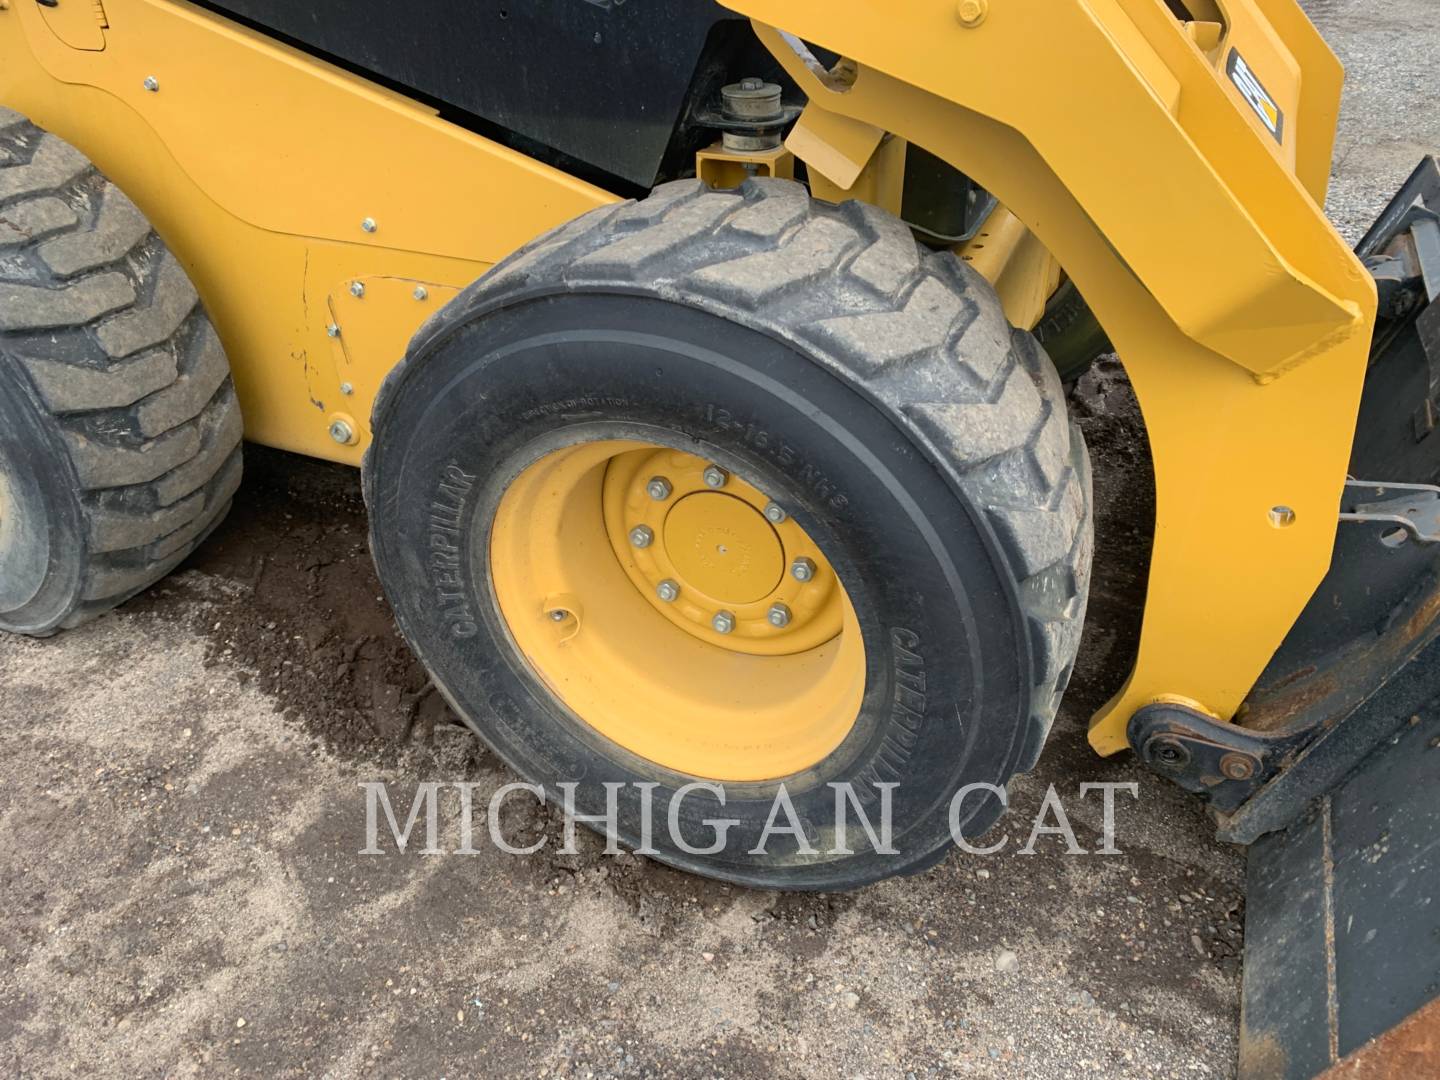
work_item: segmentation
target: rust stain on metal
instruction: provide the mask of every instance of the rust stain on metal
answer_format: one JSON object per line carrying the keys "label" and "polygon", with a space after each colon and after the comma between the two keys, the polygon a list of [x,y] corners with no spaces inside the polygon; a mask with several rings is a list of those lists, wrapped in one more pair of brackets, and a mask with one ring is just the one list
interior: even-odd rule
{"label": "rust stain on metal", "polygon": [[1271,1031],[1252,1032],[1242,1016],[1239,1038],[1238,1065],[1237,1076],[1243,1078],[1284,1076],[1288,1069],[1288,1058],[1284,1048],[1278,1037]]}
{"label": "rust stain on metal", "polygon": [[1326,722],[1328,727],[1346,716],[1440,632],[1440,588],[1433,588],[1407,611],[1404,618],[1382,629],[1377,636],[1336,656],[1333,662],[1317,668],[1311,665],[1278,678],[1264,692],[1255,694],[1244,713],[1244,726],[1253,730],[1270,732],[1288,729],[1295,721]]}
{"label": "rust stain on metal", "polygon": [[1327,1024],[1330,1062],[1339,1060],[1339,1028],[1336,949],[1335,944],[1333,833],[1332,814],[1332,798],[1328,795],[1323,799],[1322,814],[1322,846],[1323,898],[1327,1008]]}
{"label": "rust stain on metal", "polygon": [[1390,1030],[1365,1044],[1321,1074],[1320,1080],[1396,1080],[1400,1078],[1434,1077],[1440,1074],[1440,998],[1436,998]]}

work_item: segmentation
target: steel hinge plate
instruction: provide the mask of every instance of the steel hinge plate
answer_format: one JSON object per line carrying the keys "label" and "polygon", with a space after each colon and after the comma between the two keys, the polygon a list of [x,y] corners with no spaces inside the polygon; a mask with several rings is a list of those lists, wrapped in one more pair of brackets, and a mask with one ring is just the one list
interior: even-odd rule
{"label": "steel hinge plate", "polygon": [[1381,542],[1393,547],[1409,538],[1424,544],[1440,542],[1440,487],[1422,484],[1369,482],[1351,479],[1346,482],[1339,520],[1343,522],[1388,525],[1393,527],[1380,535]]}

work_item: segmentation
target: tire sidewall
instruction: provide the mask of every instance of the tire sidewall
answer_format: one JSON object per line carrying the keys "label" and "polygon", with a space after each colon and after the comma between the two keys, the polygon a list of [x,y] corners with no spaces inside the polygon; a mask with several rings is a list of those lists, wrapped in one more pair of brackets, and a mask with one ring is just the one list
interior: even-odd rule
{"label": "tire sidewall", "polygon": [[[849,886],[930,864],[947,850],[950,798],[968,783],[1001,784],[1013,769],[1028,701],[1021,622],[992,537],[980,516],[880,410],[793,345],[695,309],[639,295],[537,294],[492,309],[467,311],[430,333],[377,407],[377,441],[366,463],[376,563],[402,629],[457,712],[475,723],[505,761],[556,800],[560,784],[574,782],[577,813],[604,814],[607,783],[618,784],[618,836],[633,848],[642,840],[643,783],[651,783],[654,856],[677,866],[743,883],[809,888]],[[839,573],[859,617],[866,653],[866,691],[855,729],[827,760],[782,782],[813,847],[830,848],[838,795],[829,782],[851,780],[871,821],[879,823],[878,783],[892,782],[894,855],[870,851],[850,807],[849,856],[800,855],[793,836],[771,835],[764,856],[749,854],[772,812],[780,784],[725,784],[725,805],[703,791],[681,802],[681,833],[696,847],[714,838],[705,819],[734,819],[723,853],[698,856],[671,844],[665,824],[671,796],[692,777],[675,774],[607,742],[554,699],[520,656],[498,610],[488,572],[489,531],[500,499],[513,477],[545,453],[579,441],[633,436],[693,452],[742,475],[785,504]],[[458,547],[471,553],[457,605],[455,586],[436,581],[432,512],[441,483],[464,494]],[[959,820],[969,834],[998,814],[998,800],[981,793],[964,801]]]}
{"label": "tire sidewall", "polygon": [[0,521],[0,572],[38,577],[38,587],[19,603],[0,597],[0,629],[40,636],[55,631],[81,589],[87,544],[78,496],[80,485],[62,436],[15,357],[0,350],[0,468],[5,474],[5,490],[13,505],[5,507],[5,520]]}

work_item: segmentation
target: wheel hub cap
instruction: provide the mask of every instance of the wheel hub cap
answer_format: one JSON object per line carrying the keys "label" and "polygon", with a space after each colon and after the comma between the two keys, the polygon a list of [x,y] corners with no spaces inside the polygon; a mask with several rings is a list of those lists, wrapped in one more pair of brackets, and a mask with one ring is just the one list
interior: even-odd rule
{"label": "wheel hub cap", "polygon": [[667,552],[684,582],[725,604],[747,604],[763,598],[775,589],[784,570],[784,553],[781,542],[768,522],[741,499],[718,493],[696,493],[676,503],[665,518],[664,538]]}
{"label": "wheel hub cap", "polygon": [[[608,462],[604,483],[604,518],[614,552],[636,587],[663,616],[702,639],[739,652],[777,656],[812,648],[840,634],[842,619],[840,591],[833,571],[800,525],[789,515],[777,525],[764,517],[770,497],[743,479],[728,473],[722,490],[706,484],[707,461],[692,454],[661,448],[647,448],[617,455]],[[812,578],[798,581],[787,569],[802,557],[815,565]],[[641,549],[631,543],[630,534],[639,527],[648,528],[655,541]],[[777,602],[790,610],[791,618],[777,627],[768,615]],[[734,628],[723,633],[715,628],[715,617],[724,611],[734,616]],[[668,580],[680,586],[676,601],[663,600],[659,586]],[[650,489],[655,478],[663,478],[670,488],[667,498],[657,500]]]}

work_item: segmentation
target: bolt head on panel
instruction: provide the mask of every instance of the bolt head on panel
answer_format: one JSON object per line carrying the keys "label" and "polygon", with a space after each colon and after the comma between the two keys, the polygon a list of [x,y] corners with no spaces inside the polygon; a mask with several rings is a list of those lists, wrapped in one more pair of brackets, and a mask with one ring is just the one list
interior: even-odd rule
{"label": "bolt head on panel", "polygon": [[961,24],[968,28],[978,27],[985,19],[988,12],[988,5],[987,0],[959,0],[957,7],[957,17]]}

